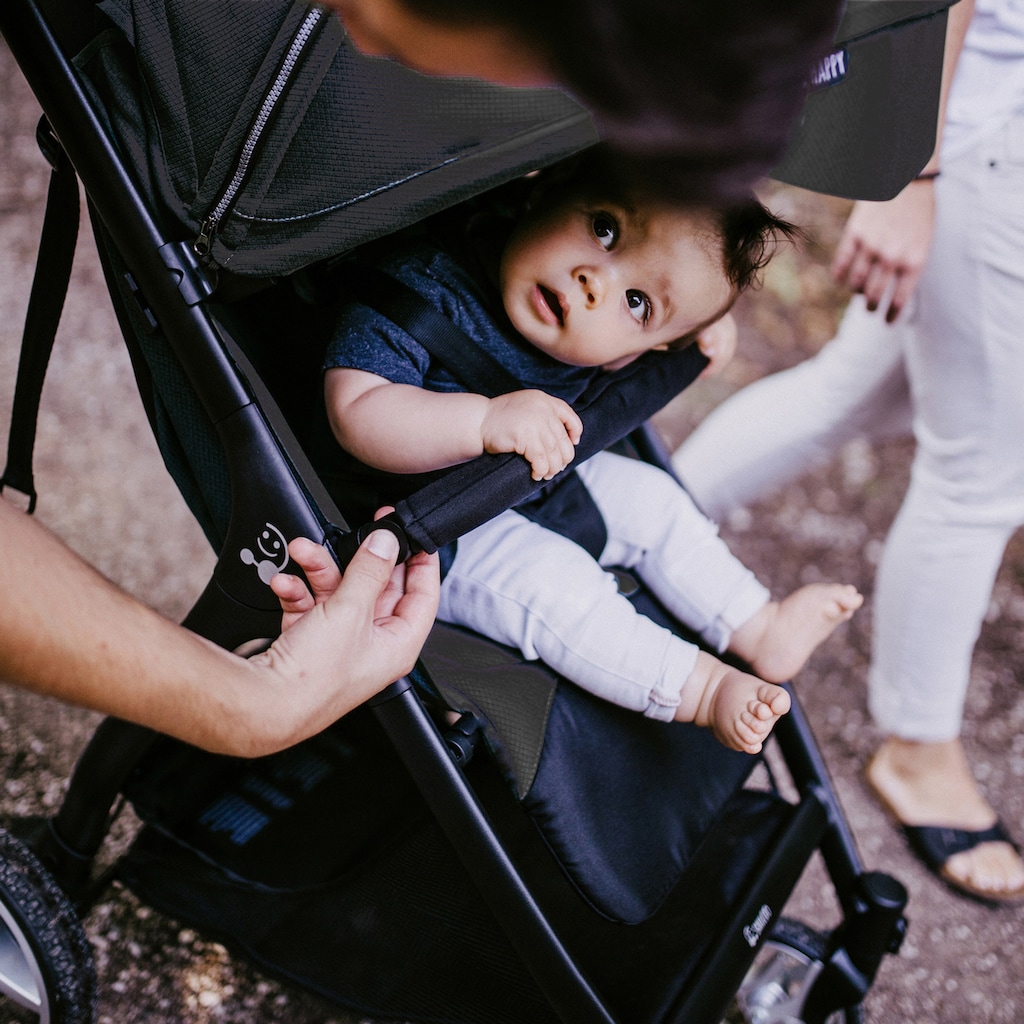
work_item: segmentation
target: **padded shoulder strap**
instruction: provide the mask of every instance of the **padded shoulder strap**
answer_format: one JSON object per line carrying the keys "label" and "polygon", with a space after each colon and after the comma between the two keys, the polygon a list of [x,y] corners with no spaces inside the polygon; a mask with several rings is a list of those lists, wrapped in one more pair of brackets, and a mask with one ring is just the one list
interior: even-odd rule
{"label": "padded shoulder strap", "polygon": [[520,390],[523,386],[503,365],[412,288],[378,268],[362,264],[352,264],[347,273],[346,283],[352,285],[356,299],[385,317],[412,337],[449,370],[462,385],[472,392],[490,397]]}

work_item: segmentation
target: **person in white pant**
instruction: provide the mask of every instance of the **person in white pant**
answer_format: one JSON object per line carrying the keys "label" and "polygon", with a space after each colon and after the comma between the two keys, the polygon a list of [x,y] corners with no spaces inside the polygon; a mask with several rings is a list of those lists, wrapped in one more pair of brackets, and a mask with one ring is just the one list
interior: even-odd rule
{"label": "person in white pant", "polygon": [[1010,0],[977,0],[975,15],[963,2],[953,9],[949,37],[953,50],[970,21],[947,103],[942,142],[920,178],[889,203],[855,205],[836,255],[833,272],[857,293],[836,336],[814,359],[745,389],[714,411],[673,456],[673,466],[702,510],[714,518],[792,479],[857,435],[875,438],[913,430],[916,446],[909,489],[886,543],[876,582],[869,708],[887,737],[868,768],[868,781],[928,865],[954,886],[985,899],[1008,900],[1024,896],[1024,863],[973,779],[959,736],[972,654],[1006,543],[1024,518],[1024,8]]}

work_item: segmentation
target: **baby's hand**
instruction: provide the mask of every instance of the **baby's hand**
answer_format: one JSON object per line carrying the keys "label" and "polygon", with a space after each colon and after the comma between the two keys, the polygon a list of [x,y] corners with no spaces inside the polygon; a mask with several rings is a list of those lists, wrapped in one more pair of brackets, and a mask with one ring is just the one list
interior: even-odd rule
{"label": "baby's hand", "polygon": [[738,332],[735,320],[731,313],[726,313],[723,317],[707,327],[697,336],[697,344],[702,353],[709,359],[709,364],[700,375],[704,377],[716,375],[725,367],[735,354]]}
{"label": "baby's hand", "polygon": [[571,462],[582,432],[582,422],[568,403],[538,390],[522,390],[491,399],[481,426],[481,433],[484,450],[490,453],[515,452],[524,456],[531,465],[533,480],[549,480]]}

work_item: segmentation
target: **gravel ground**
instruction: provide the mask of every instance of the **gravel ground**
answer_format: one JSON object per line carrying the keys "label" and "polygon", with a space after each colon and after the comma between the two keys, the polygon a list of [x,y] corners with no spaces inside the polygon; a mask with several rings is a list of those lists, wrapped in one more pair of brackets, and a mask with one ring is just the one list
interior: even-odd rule
{"label": "gravel ground", "polygon": [[[37,453],[38,517],[118,584],[174,619],[185,614],[207,579],[214,561],[194,521],[167,477],[152,441],[95,260],[85,236],[43,400]],[[832,772],[840,797],[867,864],[896,874],[909,888],[911,929],[900,958],[889,958],[866,1002],[866,1019],[875,1024],[991,1024],[1024,1020],[1024,934],[1021,909],[985,907],[952,894],[917,863],[864,788],[860,772],[878,737],[866,713],[863,689],[871,619],[869,606],[817,653],[796,684]],[[267,979],[217,945],[148,908],[123,889],[113,888],[84,920],[101,976],[101,1022],[355,1024],[356,1019],[319,999]],[[849,580],[869,594],[880,545],[906,482],[910,448],[905,442],[876,447],[856,444],[771,500],[734,516],[722,527],[734,550],[780,594],[813,579]],[[826,266],[845,204],[779,188],[774,200],[810,231],[811,242],[776,261],[763,292],[741,306],[741,353],[722,378],[693,387],[660,416],[667,438],[676,443],[724,396],[756,377],[804,358],[831,336],[844,299],[829,283]],[[1024,548],[1018,535],[1010,544],[975,660],[964,738],[981,782],[1013,831],[1024,838],[1024,704],[1019,680],[1024,658],[1018,650],[1024,611]],[[48,171],[32,141],[38,110],[6,50],[0,49],[0,375],[0,424],[6,422]],[[6,688],[0,688],[0,819],[55,809],[77,755],[97,724],[97,716]],[[819,865],[812,863],[788,910],[793,915],[826,927],[835,917],[830,891]],[[135,826],[128,814],[111,832],[110,857],[129,841]],[[27,1019],[0,1007],[0,1021]]]}

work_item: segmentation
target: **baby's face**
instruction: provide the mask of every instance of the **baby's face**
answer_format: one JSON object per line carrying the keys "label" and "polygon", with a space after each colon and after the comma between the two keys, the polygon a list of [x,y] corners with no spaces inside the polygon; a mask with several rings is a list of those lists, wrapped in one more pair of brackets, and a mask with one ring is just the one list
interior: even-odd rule
{"label": "baby's face", "polygon": [[704,214],[654,205],[629,207],[583,201],[557,204],[527,216],[516,228],[502,256],[500,281],[504,306],[513,326],[536,347],[567,364],[618,369],[648,350],[659,349],[724,312],[732,298],[732,290],[722,268],[720,244]]}

